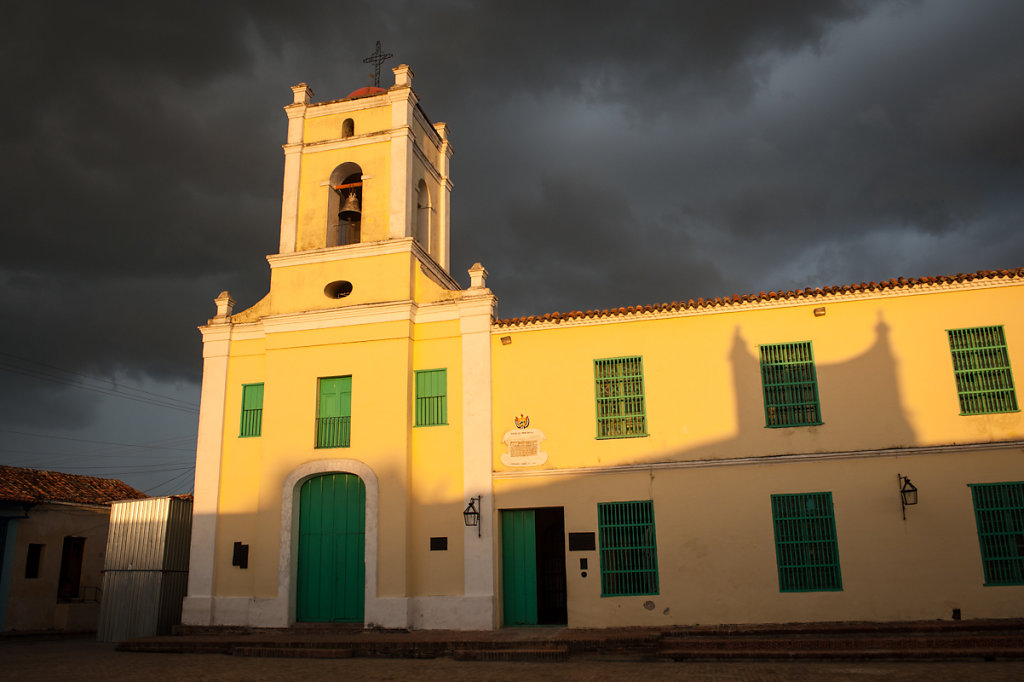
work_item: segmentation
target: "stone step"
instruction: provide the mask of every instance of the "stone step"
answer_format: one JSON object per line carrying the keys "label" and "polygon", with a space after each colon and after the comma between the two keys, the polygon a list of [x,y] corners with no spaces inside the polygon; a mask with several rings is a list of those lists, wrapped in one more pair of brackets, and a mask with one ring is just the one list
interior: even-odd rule
{"label": "stone step", "polygon": [[1014,648],[1024,647],[1024,638],[1018,635],[984,635],[966,636],[960,634],[954,637],[916,636],[862,636],[858,637],[840,636],[831,637],[813,636],[732,636],[726,637],[696,636],[688,638],[673,638],[663,640],[658,647],[660,651],[742,650],[746,649],[763,650],[930,650],[957,649]]}
{"label": "stone step", "polygon": [[242,657],[306,658],[315,659],[340,659],[353,657],[353,651],[349,648],[342,648],[278,647],[236,647],[231,650],[232,655]]}
{"label": "stone step", "polygon": [[1024,637],[1024,619],[991,619],[987,620],[955,621],[863,622],[847,622],[710,626],[689,626],[665,630],[664,639],[698,636],[762,636],[785,635],[789,636],[853,634],[864,635],[877,635],[894,634],[905,635],[920,634],[951,635],[987,632],[1019,633]]}
{"label": "stone step", "polygon": [[463,661],[505,661],[528,662],[555,662],[568,660],[569,654],[567,647],[543,647],[541,648],[512,648],[488,649],[484,648],[466,649],[457,649],[452,652],[453,659]]}
{"label": "stone step", "polygon": [[988,660],[1007,659],[1024,659],[1024,646],[1016,648],[953,648],[941,650],[933,649],[854,649],[838,650],[764,649],[751,648],[747,649],[665,650],[659,653],[659,658],[680,661],[685,661],[781,659],[792,660],[798,659],[815,660]]}

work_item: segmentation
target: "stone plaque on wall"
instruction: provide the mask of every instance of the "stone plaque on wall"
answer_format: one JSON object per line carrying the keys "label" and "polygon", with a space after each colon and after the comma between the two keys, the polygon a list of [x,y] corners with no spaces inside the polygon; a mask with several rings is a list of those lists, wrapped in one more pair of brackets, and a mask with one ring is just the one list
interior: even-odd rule
{"label": "stone plaque on wall", "polygon": [[528,466],[536,466],[547,462],[547,453],[541,451],[541,443],[545,438],[543,432],[538,429],[528,428],[518,428],[506,432],[503,437],[502,442],[506,445],[507,451],[501,455],[501,460],[504,465],[513,467]]}

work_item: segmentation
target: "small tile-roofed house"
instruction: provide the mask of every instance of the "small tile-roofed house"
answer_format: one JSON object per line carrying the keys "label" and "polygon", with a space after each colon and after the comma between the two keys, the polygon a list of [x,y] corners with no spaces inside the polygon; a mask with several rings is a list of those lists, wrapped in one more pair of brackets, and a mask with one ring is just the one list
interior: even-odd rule
{"label": "small tile-roofed house", "polygon": [[146,498],[144,494],[119,480],[0,465],[0,631],[95,631],[99,610],[101,577],[109,523],[110,503],[119,500]]}

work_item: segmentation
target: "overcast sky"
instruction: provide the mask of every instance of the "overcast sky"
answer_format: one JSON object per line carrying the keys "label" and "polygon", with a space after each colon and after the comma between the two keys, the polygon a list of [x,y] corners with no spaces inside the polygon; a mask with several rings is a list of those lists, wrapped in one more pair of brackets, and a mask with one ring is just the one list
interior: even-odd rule
{"label": "overcast sky", "polygon": [[213,297],[227,288],[244,310],[268,291],[266,255],[277,250],[286,117],[292,84],[309,82],[318,101],[337,99],[366,84],[375,40],[395,56],[382,67],[382,86],[394,84],[390,68],[407,62],[426,115],[450,125],[453,147],[452,275],[465,287],[474,260],[487,266],[500,317],[1024,266],[1024,3],[1014,0],[580,2],[275,2],[262,3],[31,2],[7,7],[0,30],[3,245],[0,252],[0,463],[111,476],[158,495],[191,490],[201,359],[199,325],[214,314]]}

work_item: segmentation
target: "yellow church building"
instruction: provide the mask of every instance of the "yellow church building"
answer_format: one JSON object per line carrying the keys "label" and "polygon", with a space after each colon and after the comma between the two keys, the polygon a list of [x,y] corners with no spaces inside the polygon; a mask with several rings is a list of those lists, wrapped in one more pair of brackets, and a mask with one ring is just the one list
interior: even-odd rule
{"label": "yellow church building", "polygon": [[541,624],[575,627],[1019,617],[1024,613],[1024,424],[1012,375],[1024,362],[1024,269],[912,279],[513,319],[495,319],[496,301],[480,263],[469,270],[470,286],[463,290],[449,274],[450,143],[447,125],[430,122],[418,103],[409,66],[400,65],[391,88],[362,88],[341,99],[314,103],[308,85],[295,85],[287,116],[280,249],[270,257],[270,293],[240,313],[227,291],[216,298],[217,315],[202,327],[204,361],[186,624],[285,627],[298,622],[351,622],[370,627],[480,629]]}

